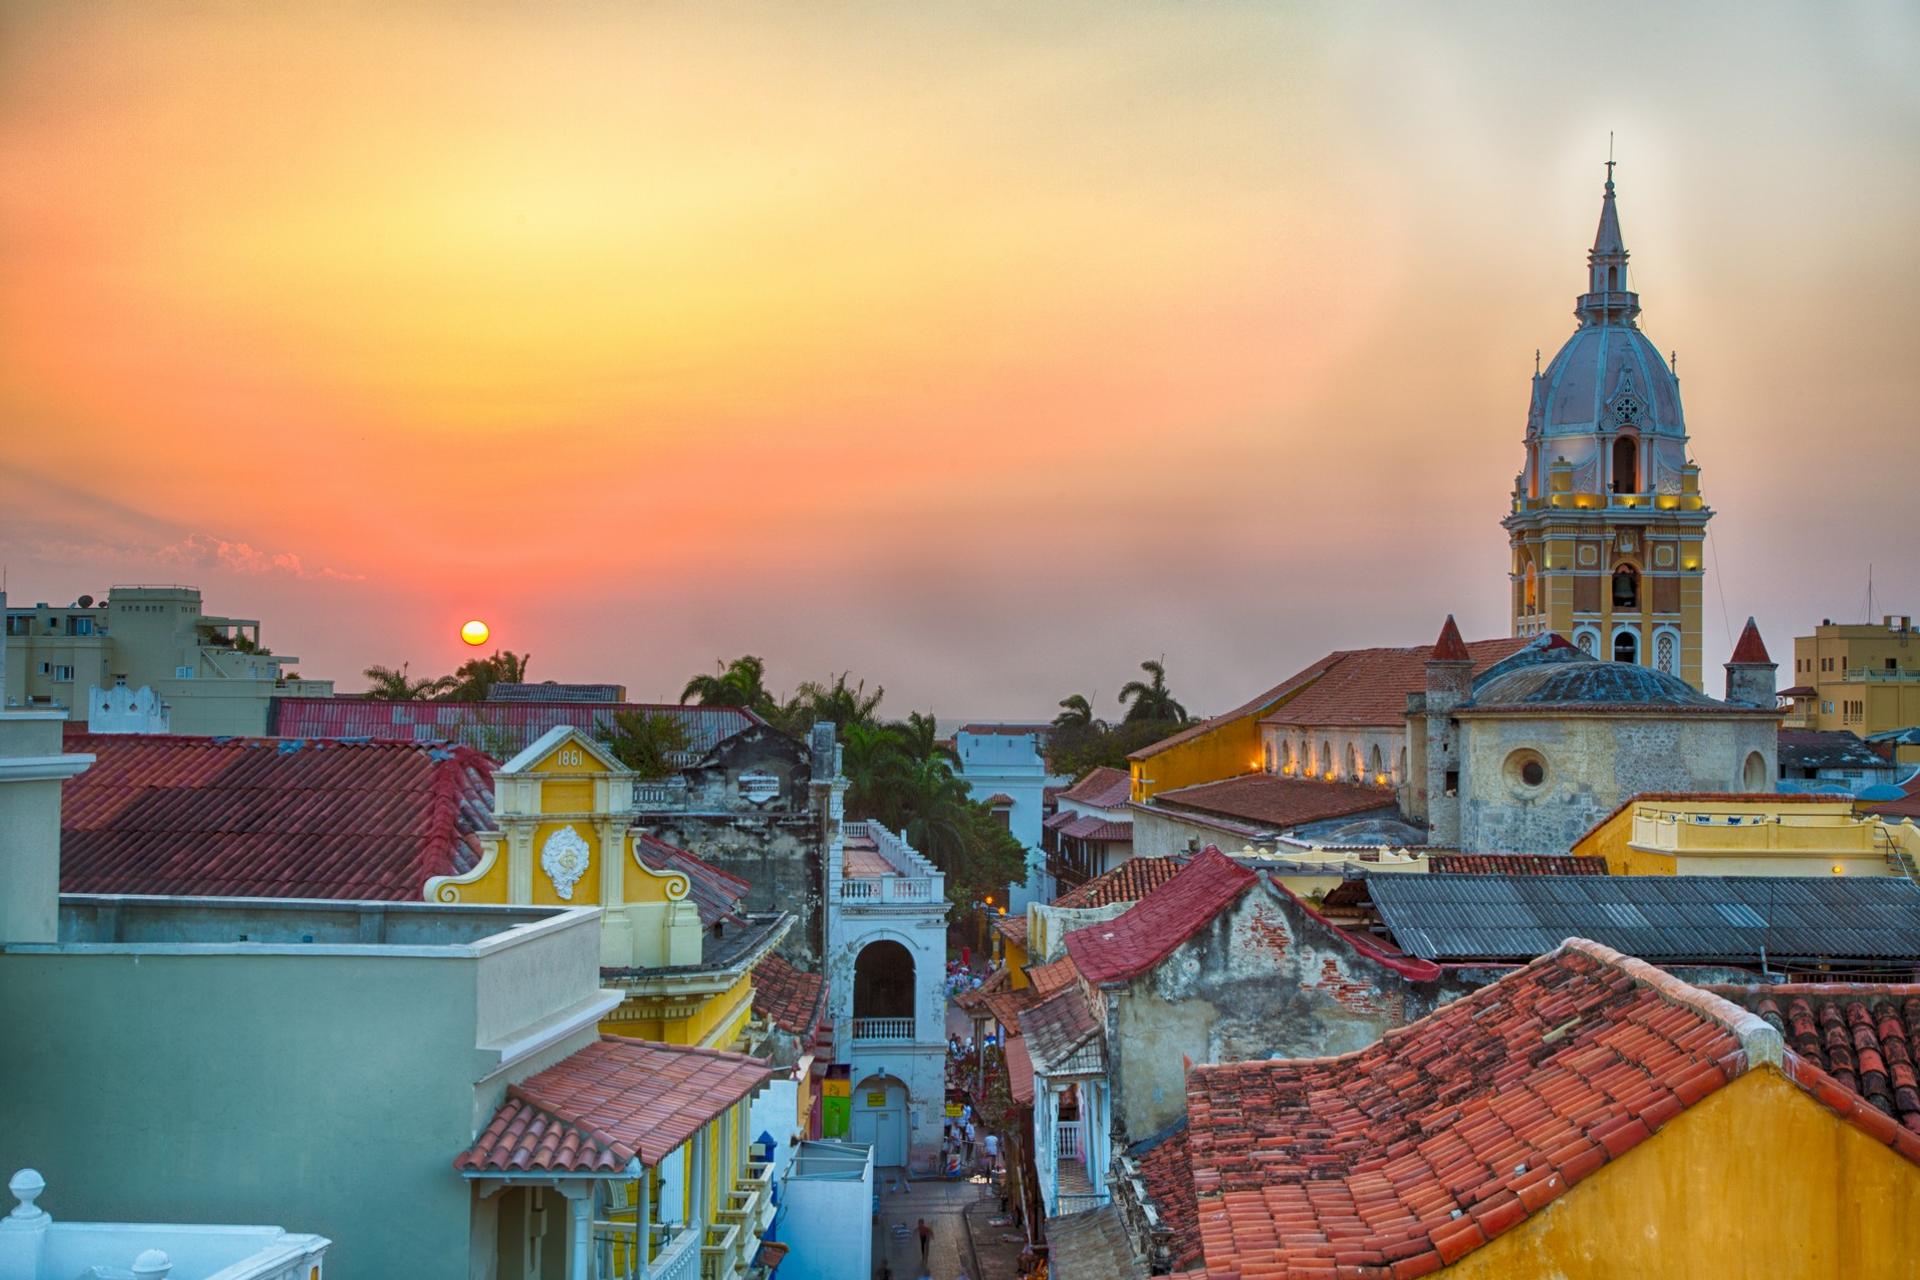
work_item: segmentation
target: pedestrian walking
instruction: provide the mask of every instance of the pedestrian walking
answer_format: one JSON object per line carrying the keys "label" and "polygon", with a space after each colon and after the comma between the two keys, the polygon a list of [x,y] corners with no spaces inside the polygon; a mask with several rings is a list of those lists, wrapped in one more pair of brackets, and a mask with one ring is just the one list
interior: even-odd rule
{"label": "pedestrian walking", "polygon": [[917,1230],[920,1247],[921,1261],[923,1270],[927,1267],[933,1233],[932,1228],[923,1217],[919,1219]]}
{"label": "pedestrian walking", "polygon": [[987,1167],[989,1173],[998,1171],[999,1141],[997,1133],[988,1132],[984,1140],[984,1148]]}
{"label": "pedestrian walking", "polygon": [[964,1132],[964,1142],[965,1158],[969,1167],[973,1163],[976,1139],[976,1131],[974,1123],[970,1120],[965,1123]]}

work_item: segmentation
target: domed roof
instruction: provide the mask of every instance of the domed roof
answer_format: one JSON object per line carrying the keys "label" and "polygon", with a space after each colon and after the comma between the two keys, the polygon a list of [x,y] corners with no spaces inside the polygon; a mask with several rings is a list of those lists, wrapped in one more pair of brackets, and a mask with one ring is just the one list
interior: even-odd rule
{"label": "domed roof", "polygon": [[1587,654],[1554,635],[1544,636],[1475,679],[1472,695],[1459,709],[1600,707],[1622,709],[1656,709],[1680,712],[1741,710],[1702,694],[1678,677],[1631,663],[1602,661]]}
{"label": "domed roof", "polygon": [[1595,244],[1589,255],[1589,288],[1575,305],[1580,325],[1534,380],[1528,416],[1528,435],[1562,436],[1593,433],[1629,424],[1646,435],[1686,436],[1678,382],[1665,359],[1638,327],[1639,296],[1628,287],[1628,253],[1621,235],[1610,170]]}

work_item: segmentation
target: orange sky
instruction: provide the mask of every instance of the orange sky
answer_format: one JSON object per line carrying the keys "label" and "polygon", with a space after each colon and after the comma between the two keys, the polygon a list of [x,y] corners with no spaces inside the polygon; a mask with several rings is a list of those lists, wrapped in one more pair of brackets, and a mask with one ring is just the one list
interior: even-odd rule
{"label": "orange sky", "polygon": [[1920,16],[1894,5],[1675,12],[1668,6],[1586,9],[1238,5],[154,5],[59,2],[0,9],[0,549],[16,604],[155,579],[198,582],[214,611],[264,617],[268,643],[351,689],[369,661],[451,667],[461,618],[480,615],[544,677],[622,680],[637,697],[666,697],[717,656],[761,652],[778,686],[845,667],[888,687],[892,710],[1042,716],[1067,691],[1111,696],[1140,658],[1162,654],[1192,708],[1217,711],[1332,647],[1425,641],[1450,610],[1474,636],[1505,629],[1503,504],[1517,466],[1532,353],[1566,337],[1595,218],[1608,129],[1619,133],[1621,214],[1651,337],[1675,350],[1713,524],[1707,631],[1711,687],[1739,619],[1756,612],[1778,658],[1811,621],[1861,612],[1869,560],[1885,608],[1920,612],[1914,521],[1920,189]]}

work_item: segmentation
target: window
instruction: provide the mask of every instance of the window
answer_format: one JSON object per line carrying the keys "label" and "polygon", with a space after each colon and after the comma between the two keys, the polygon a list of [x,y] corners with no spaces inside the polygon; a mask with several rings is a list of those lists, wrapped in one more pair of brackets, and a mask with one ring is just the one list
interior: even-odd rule
{"label": "window", "polygon": [[1676,674],[1676,645],[1674,635],[1670,632],[1663,632],[1656,637],[1656,670],[1669,674]]}
{"label": "window", "polygon": [[94,619],[89,616],[74,616],[69,619],[70,627],[70,633],[77,636],[91,636],[94,632]]}
{"label": "window", "polygon": [[1629,630],[1623,630],[1615,636],[1613,644],[1613,661],[1623,663],[1637,663],[1639,659],[1637,634]]}
{"label": "window", "polygon": [[1637,438],[1633,436],[1621,436],[1615,440],[1612,451],[1613,463],[1613,482],[1612,491],[1616,494],[1636,494],[1640,492],[1638,474],[1638,449]]}
{"label": "window", "polygon": [[1457,794],[1459,787],[1459,774],[1457,770],[1448,770],[1445,774],[1444,788],[1447,794],[1452,795]]}
{"label": "window", "polygon": [[74,677],[74,668],[70,665],[55,665],[52,669],[51,678],[56,682],[71,682]]}
{"label": "window", "polygon": [[1545,784],[1548,772],[1546,762],[1539,752],[1528,748],[1513,751],[1505,760],[1504,771],[1511,789],[1523,796],[1528,796],[1539,791]]}
{"label": "window", "polygon": [[1746,792],[1755,793],[1767,790],[1767,771],[1764,757],[1760,752],[1756,751],[1749,754],[1744,764],[1742,781]]}

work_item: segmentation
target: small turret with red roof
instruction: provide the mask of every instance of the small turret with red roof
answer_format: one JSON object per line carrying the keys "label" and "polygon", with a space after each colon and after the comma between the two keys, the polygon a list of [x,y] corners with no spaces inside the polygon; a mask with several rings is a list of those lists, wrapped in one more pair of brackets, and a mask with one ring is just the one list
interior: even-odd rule
{"label": "small turret with red roof", "polygon": [[1769,656],[1754,619],[1750,616],[1726,666],[1726,702],[1771,708],[1776,705],[1776,665]]}

